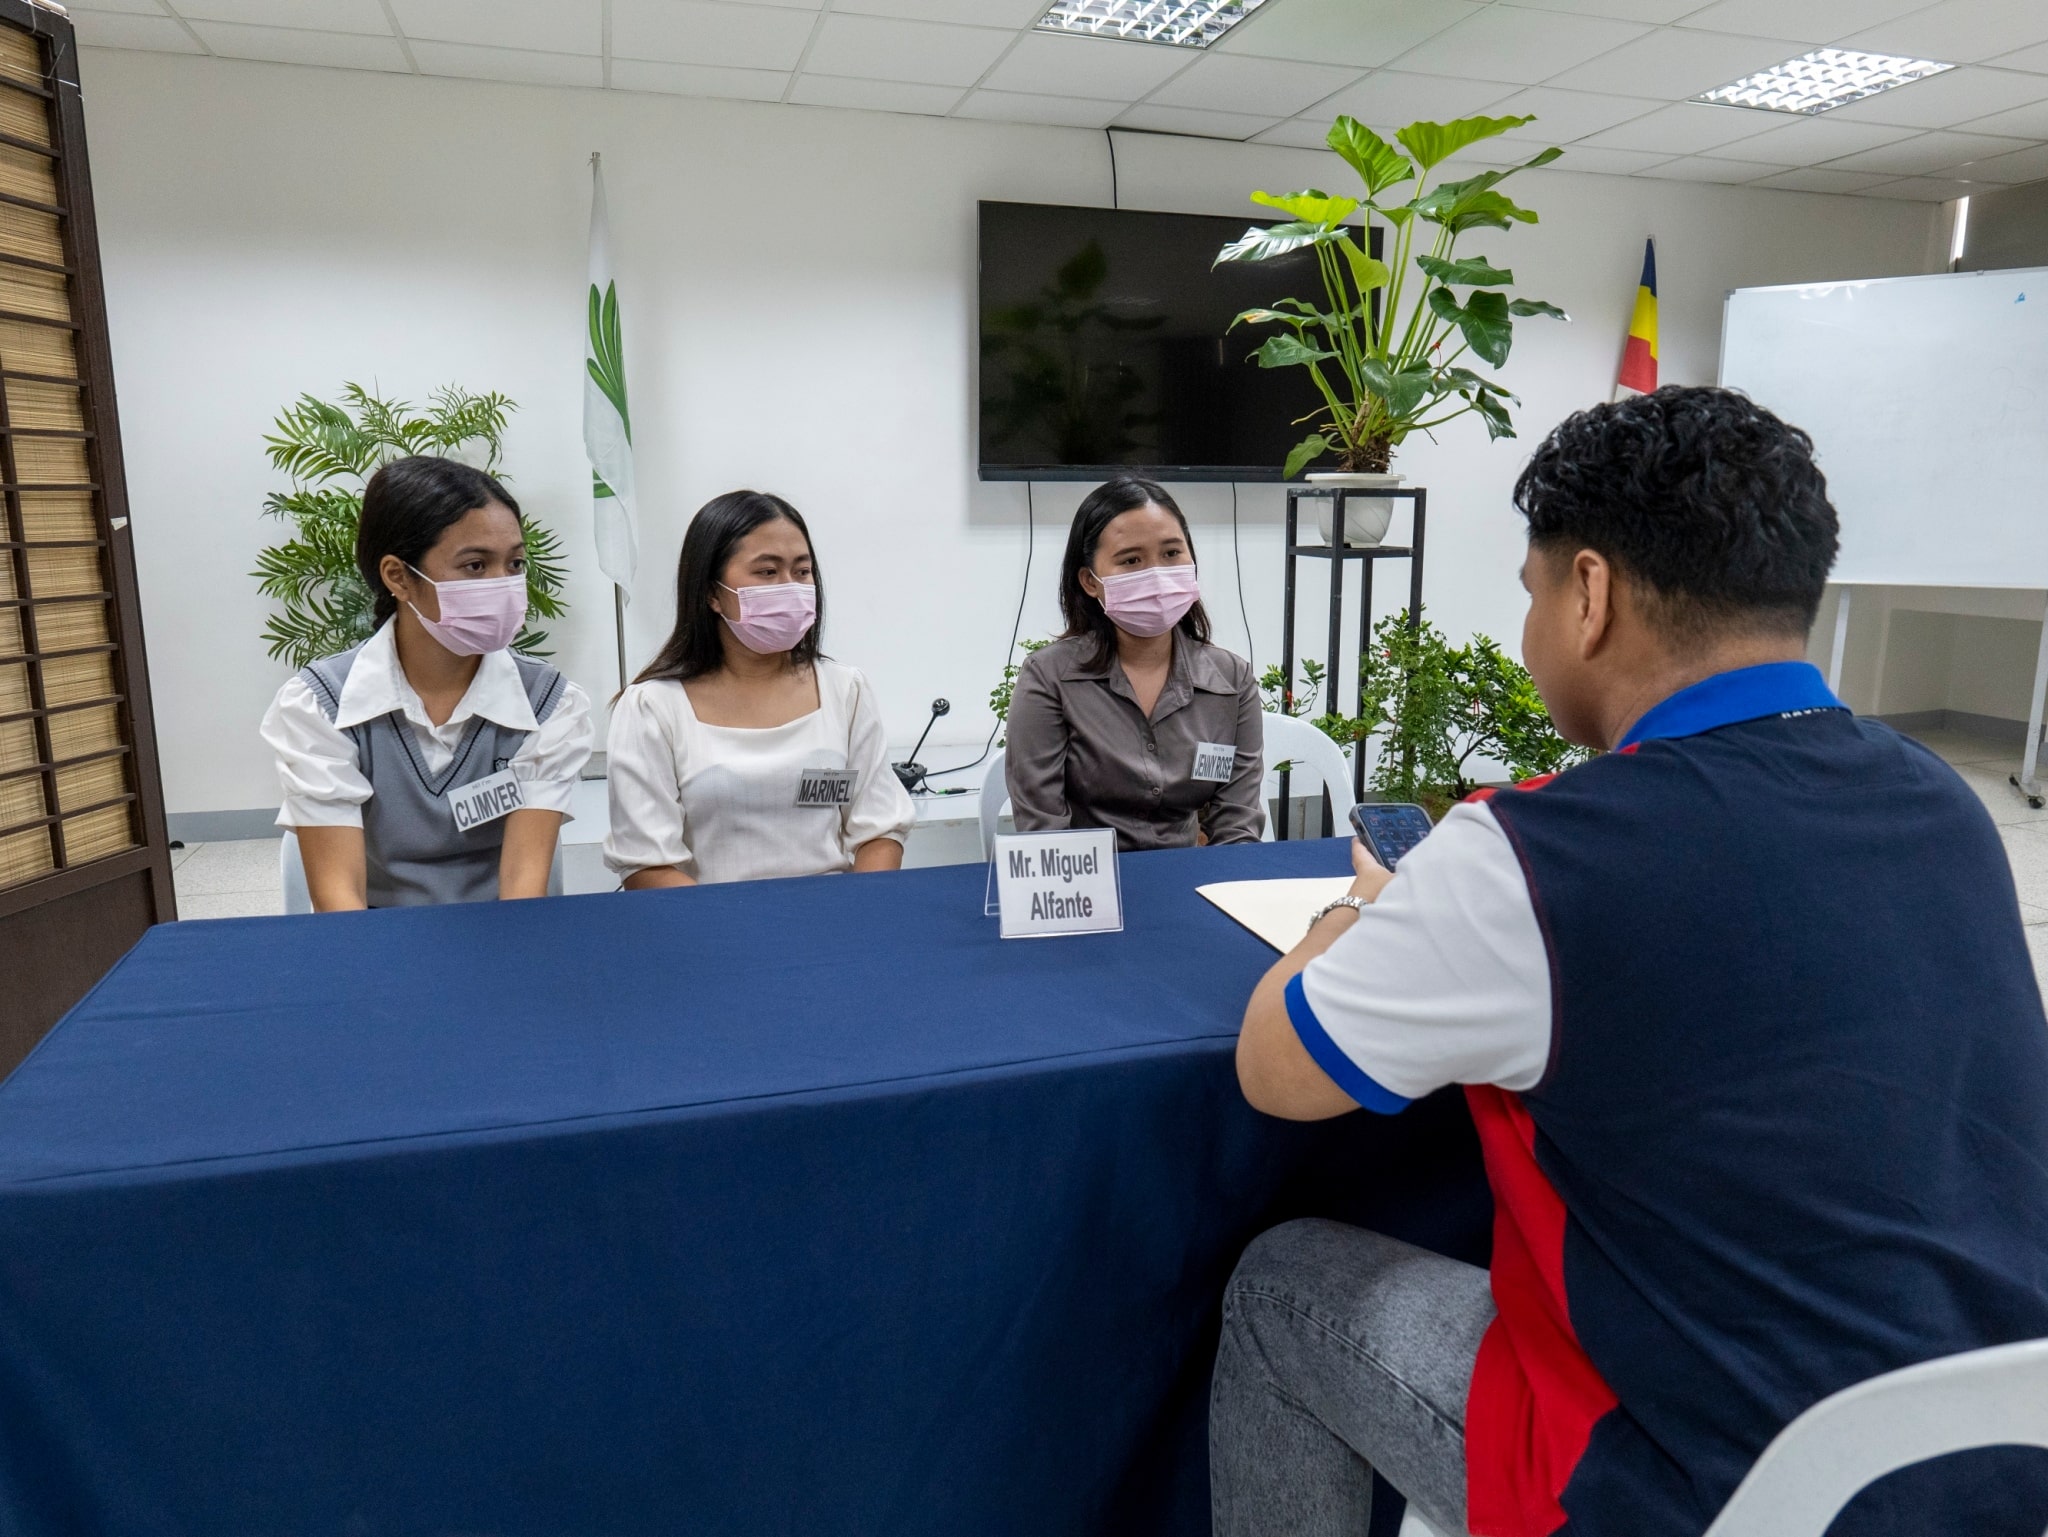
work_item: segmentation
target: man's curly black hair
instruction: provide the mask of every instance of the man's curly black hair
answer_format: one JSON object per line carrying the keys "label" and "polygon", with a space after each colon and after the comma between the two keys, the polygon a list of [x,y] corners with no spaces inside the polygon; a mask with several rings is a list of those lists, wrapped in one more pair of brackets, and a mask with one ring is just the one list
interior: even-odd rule
{"label": "man's curly black hair", "polygon": [[1677,640],[1725,630],[1804,633],[1811,627],[1838,547],[1838,521],[1807,435],[1738,392],[1722,388],[1669,386],[1647,395],[1590,408],[1566,419],[1544,440],[1517,481],[1513,502],[1526,518],[1531,546],[1553,553],[1591,548],[1648,589],[1653,622]]}

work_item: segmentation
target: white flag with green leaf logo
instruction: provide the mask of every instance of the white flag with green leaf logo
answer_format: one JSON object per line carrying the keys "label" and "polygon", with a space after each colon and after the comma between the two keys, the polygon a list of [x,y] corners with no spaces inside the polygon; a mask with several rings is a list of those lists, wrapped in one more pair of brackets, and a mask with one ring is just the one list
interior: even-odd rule
{"label": "white flag with green leaf logo", "polygon": [[589,279],[584,392],[584,441],[593,472],[594,526],[600,568],[615,585],[629,593],[637,564],[637,539],[634,515],[634,484],[630,420],[623,363],[618,303],[609,250],[608,217],[599,157],[592,155],[593,193],[589,246]]}

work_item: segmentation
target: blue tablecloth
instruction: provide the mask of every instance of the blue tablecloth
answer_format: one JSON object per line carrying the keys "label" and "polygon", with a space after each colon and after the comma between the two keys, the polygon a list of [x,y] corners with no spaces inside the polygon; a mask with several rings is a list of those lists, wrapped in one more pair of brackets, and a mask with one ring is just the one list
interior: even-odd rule
{"label": "blue tablecloth", "polygon": [[976,867],[493,905],[155,928],[0,1089],[0,1531],[221,1537],[422,1534],[1025,1534],[1207,1531],[1203,1411],[1221,1287],[1243,1243],[1272,1221],[1309,1211],[1350,1217],[1471,1258],[1483,1255],[1488,1206],[1463,1105],[1443,1095],[1403,1115],[1294,1127],[1256,1116],[1237,1095],[1230,1058],[1244,998],[1273,953],[1194,894],[1204,880],[1341,872],[1345,846],[1336,840],[1127,856],[1123,934],[1001,943]]}

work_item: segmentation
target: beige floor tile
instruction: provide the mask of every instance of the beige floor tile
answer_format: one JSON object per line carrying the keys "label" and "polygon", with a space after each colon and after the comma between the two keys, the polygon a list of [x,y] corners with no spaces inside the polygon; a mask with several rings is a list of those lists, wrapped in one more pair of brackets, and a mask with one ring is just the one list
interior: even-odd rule
{"label": "beige floor tile", "polygon": [[2044,996],[2048,998],[2048,925],[2028,927],[2025,932],[2037,979]]}
{"label": "beige floor tile", "polygon": [[2008,781],[2009,769],[2002,770],[1995,766],[1959,764],[1954,768],[1985,806],[1993,821],[2001,826],[2037,823],[2048,826],[2048,809],[2035,810],[2019,790]]}
{"label": "beige floor tile", "polygon": [[2001,772],[2009,772],[2019,765],[2024,732],[2009,743],[1983,736],[1944,730],[1921,733],[1910,733],[1913,737],[1952,764],[1966,764],[1996,767],[2002,765]]}
{"label": "beige floor tile", "polygon": [[179,918],[187,920],[282,915],[284,910],[281,891],[208,893],[189,895],[180,894],[178,901]]}
{"label": "beige floor tile", "polygon": [[2037,906],[2023,901],[2020,906],[2023,923],[2029,926],[2048,923],[2048,906]]}
{"label": "beige floor tile", "polygon": [[279,841],[273,838],[204,843],[192,851],[192,857],[174,869],[174,884],[181,901],[184,897],[239,892],[282,892],[279,870]]}
{"label": "beige floor tile", "polygon": [[2019,901],[2028,906],[2048,908],[2048,825],[2004,826],[2000,830],[2012,868]]}

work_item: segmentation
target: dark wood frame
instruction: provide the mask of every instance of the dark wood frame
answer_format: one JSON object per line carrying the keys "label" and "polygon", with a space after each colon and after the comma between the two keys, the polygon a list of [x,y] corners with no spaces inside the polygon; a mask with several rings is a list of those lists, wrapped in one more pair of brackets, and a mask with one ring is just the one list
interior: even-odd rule
{"label": "dark wood frame", "polygon": [[[140,608],[73,28],[65,17],[24,0],[0,0],[0,20],[44,40],[47,90],[0,78],[0,88],[41,96],[49,102],[61,205],[27,204],[59,215],[71,292],[72,321],[87,432],[83,433],[105,591],[112,595],[109,620],[120,736],[130,753],[132,792],[104,804],[134,801],[139,846],[0,890],[0,944],[29,985],[15,999],[0,993],[0,1073],[6,1072],[47,1028],[150,923],[175,920],[176,911]],[[16,506],[24,487],[16,478],[12,432],[0,430],[0,493]],[[28,668],[40,757],[53,762],[40,669]],[[26,547],[11,547],[21,597],[32,598]],[[24,601],[21,609],[26,647],[35,656],[34,608]],[[53,767],[44,769],[46,794],[53,817],[59,808]],[[62,821],[52,820],[53,851],[63,866]],[[46,318],[0,313],[2,319],[57,325]],[[6,393],[0,386],[0,429],[8,429]],[[0,258],[48,272],[50,263]],[[4,141],[37,154],[50,150],[11,139]],[[17,931],[35,947],[5,941]]]}

